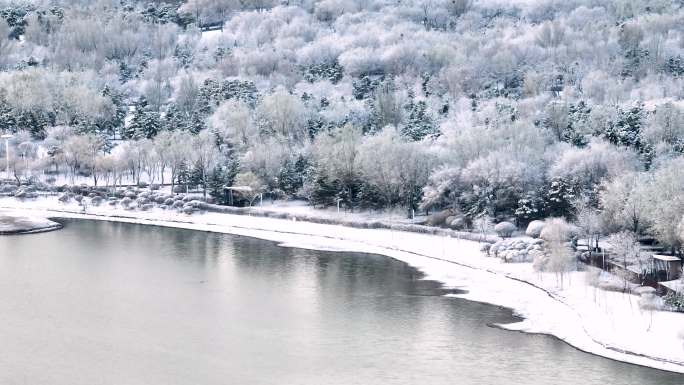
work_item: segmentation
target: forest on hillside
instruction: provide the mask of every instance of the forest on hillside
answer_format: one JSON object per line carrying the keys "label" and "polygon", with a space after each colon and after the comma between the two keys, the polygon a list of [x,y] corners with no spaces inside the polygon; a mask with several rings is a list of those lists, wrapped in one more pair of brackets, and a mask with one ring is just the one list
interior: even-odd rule
{"label": "forest on hillside", "polygon": [[161,2],[117,0],[0,0],[0,132],[11,133],[9,170],[18,184],[55,181],[54,175],[85,176],[100,185],[115,185],[125,176],[139,182],[200,186],[220,202],[225,185],[246,186],[282,199],[305,199],[318,207],[343,203],[347,208],[449,210],[460,219],[453,227],[471,227],[476,220],[514,221],[521,225],[545,217],[564,217],[577,221],[587,233],[627,231],[653,235],[662,243],[678,251],[684,238],[684,5],[681,0],[558,0],[516,1],[490,0],[198,0]]}

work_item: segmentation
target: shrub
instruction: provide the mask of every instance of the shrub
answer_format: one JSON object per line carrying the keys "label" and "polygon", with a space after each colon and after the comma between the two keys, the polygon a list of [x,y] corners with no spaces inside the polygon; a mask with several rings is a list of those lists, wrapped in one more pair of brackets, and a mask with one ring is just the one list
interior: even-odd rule
{"label": "shrub", "polygon": [[429,226],[442,226],[446,224],[445,221],[446,223],[447,218],[453,216],[453,212],[450,210],[444,210],[429,216],[427,219],[426,224]]}
{"label": "shrub", "polygon": [[539,238],[544,228],[545,224],[543,221],[539,220],[534,220],[528,224],[525,234],[533,238]]}
{"label": "shrub", "polygon": [[448,221],[448,226],[452,229],[457,230],[461,230],[465,228],[466,226],[465,218],[461,216],[454,216],[452,220]]}
{"label": "shrub", "polygon": [[673,311],[680,312],[684,312],[684,294],[671,292],[666,295],[663,298],[664,303]]}
{"label": "shrub", "polygon": [[573,233],[571,225],[567,223],[564,219],[560,218],[551,218],[544,221],[545,225],[540,234],[540,238],[541,238],[547,241],[552,241],[565,242],[569,240]]}
{"label": "shrub", "polygon": [[90,203],[94,206],[99,206],[102,204],[103,200],[103,198],[99,196],[94,196],[96,197],[92,197]]}
{"label": "shrub", "polygon": [[513,233],[516,229],[516,227],[513,223],[507,222],[502,222],[495,225],[494,229],[497,234],[501,237],[506,238],[511,237]]}

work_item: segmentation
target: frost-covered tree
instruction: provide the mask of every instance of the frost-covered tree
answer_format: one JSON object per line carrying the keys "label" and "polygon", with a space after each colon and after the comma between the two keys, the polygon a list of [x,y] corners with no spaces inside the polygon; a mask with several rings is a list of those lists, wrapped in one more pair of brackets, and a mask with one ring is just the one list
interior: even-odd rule
{"label": "frost-covered tree", "polygon": [[652,182],[651,175],[644,173],[629,172],[605,182],[600,194],[600,205],[604,221],[612,228],[616,230],[629,230],[636,234],[640,234],[643,230],[648,228],[650,224],[646,221],[651,198],[649,194],[647,186]]}
{"label": "frost-covered tree", "polygon": [[242,102],[230,100],[222,103],[212,115],[209,121],[210,127],[221,135],[222,140],[243,146],[253,143],[258,138],[258,131],[252,117],[252,113],[248,106]]}
{"label": "frost-covered tree", "polygon": [[352,207],[355,205],[360,183],[361,173],[359,151],[363,136],[360,128],[348,124],[334,130],[328,134],[319,135],[314,143],[313,150],[313,157],[319,178],[314,182],[315,188],[327,189],[329,184],[336,186],[331,191],[338,199],[342,199],[346,204]]}
{"label": "frost-covered tree", "polygon": [[650,223],[649,229],[663,245],[668,246],[672,252],[678,252],[682,243],[678,230],[678,226],[684,214],[684,159],[678,158],[665,164],[655,171],[651,182],[643,186],[648,197],[645,219]]}
{"label": "frost-covered tree", "polygon": [[605,178],[611,178],[626,172],[639,170],[638,156],[633,151],[618,148],[608,143],[594,140],[585,148],[568,148],[559,155],[552,165],[549,171],[551,178],[556,178],[563,181],[571,186],[573,191],[587,195],[595,195],[596,189]]}
{"label": "frost-covered tree", "polygon": [[300,143],[308,138],[308,133],[305,128],[306,116],[306,112],[305,107],[300,98],[287,92],[284,88],[279,88],[273,93],[265,96],[258,109],[259,122],[264,133],[279,136],[291,143]]}
{"label": "frost-covered tree", "polygon": [[562,289],[564,285],[564,278],[567,272],[575,268],[575,258],[567,243],[571,234],[571,229],[568,223],[563,218],[550,218],[546,223],[541,233],[540,237],[545,240],[548,252],[548,260],[544,268],[547,271],[555,273],[557,281]]}

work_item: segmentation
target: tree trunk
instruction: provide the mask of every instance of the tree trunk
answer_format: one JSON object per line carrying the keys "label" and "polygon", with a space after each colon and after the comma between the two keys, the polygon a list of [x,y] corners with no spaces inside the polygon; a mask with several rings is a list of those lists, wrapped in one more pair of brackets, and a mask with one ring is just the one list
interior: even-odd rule
{"label": "tree trunk", "polygon": [[206,169],[204,166],[202,169],[202,178],[203,192],[203,196],[206,201],[206,193],[207,189],[206,182]]}

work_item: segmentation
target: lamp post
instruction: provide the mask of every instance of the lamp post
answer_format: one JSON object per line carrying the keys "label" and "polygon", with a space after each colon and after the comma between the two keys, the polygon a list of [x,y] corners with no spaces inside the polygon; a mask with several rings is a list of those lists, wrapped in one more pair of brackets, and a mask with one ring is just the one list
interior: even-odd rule
{"label": "lamp post", "polygon": [[0,137],[5,140],[6,160],[6,177],[9,181],[10,177],[9,165],[10,161],[9,152],[9,140],[14,136],[11,134],[5,134]]}

